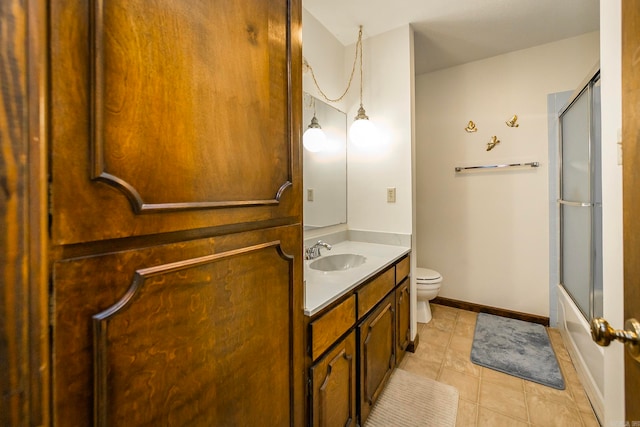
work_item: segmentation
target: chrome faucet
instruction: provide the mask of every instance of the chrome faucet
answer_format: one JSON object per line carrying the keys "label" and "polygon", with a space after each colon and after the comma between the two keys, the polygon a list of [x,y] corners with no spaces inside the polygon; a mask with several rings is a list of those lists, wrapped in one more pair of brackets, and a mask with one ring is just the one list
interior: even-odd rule
{"label": "chrome faucet", "polygon": [[327,250],[331,250],[332,248],[333,247],[329,244],[321,240],[317,240],[319,241],[310,247],[305,249],[305,260],[311,260],[316,258],[322,255],[320,251],[321,247],[323,247],[327,249]]}

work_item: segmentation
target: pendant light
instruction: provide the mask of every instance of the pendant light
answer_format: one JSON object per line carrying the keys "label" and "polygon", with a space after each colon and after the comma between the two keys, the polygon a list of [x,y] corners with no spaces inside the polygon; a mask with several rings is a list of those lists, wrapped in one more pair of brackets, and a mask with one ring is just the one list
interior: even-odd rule
{"label": "pendant light", "polygon": [[369,119],[363,106],[363,77],[362,30],[362,26],[360,26],[359,34],[356,49],[356,55],[359,55],[360,86],[360,90],[359,94],[360,104],[357,114],[349,130],[349,135],[352,142],[357,145],[363,147],[374,140],[376,136],[376,129],[373,123]]}
{"label": "pendant light", "polygon": [[[349,130],[349,137],[354,144],[364,147],[376,142],[377,138],[377,132],[373,123],[369,119],[363,106],[363,89],[362,30],[362,24],[359,28],[358,38],[356,43],[354,60],[351,72],[347,86],[343,93],[338,98],[330,98],[323,92],[319,85],[312,67],[304,58],[303,61],[303,70],[310,72],[315,86],[322,97],[328,102],[333,103],[341,101],[348,92],[351,87],[356,68],[357,62],[359,58],[360,84],[360,94],[359,92],[360,105],[356,116]],[[305,139],[302,143],[307,147]],[[305,134],[312,129],[306,129]],[[313,121],[309,128],[312,128]]]}
{"label": "pendant light", "polygon": [[318,121],[316,116],[315,99],[311,97],[314,112],[311,121],[303,135],[303,146],[310,152],[318,152],[322,150],[326,142],[326,137]]}

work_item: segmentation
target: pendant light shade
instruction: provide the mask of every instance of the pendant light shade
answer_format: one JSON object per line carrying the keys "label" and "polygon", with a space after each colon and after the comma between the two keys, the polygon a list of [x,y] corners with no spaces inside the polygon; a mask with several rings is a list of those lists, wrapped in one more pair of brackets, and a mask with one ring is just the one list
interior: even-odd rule
{"label": "pendant light shade", "polygon": [[326,137],[318,122],[315,113],[307,129],[303,135],[303,145],[308,151],[313,152],[318,152],[322,150],[324,145],[326,142]]}
{"label": "pendant light shade", "polygon": [[350,127],[349,135],[352,142],[357,145],[362,147],[367,145],[368,142],[372,142],[376,137],[377,132],[374,124],[369,119],[361,103],[358,113]]}

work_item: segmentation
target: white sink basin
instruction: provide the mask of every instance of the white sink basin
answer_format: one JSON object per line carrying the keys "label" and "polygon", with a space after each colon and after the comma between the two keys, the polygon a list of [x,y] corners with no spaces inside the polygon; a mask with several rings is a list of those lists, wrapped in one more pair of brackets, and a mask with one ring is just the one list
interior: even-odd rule
{"label": "white sink basin", "polygon": [[359,266],[366,262],[366,257],[355,254],[337,254],[335,255],[331,255],[325,256],[310,263],[309,266],[312,269],[322,271],[336,271],[345,270]]}

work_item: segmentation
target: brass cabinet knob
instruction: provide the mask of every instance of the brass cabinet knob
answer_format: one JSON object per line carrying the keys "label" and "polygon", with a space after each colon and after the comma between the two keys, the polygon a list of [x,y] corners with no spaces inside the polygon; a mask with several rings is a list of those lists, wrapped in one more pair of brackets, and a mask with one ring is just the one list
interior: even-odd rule
{"label": "brass cabinet knob", "polygon": [[625,330],[617,330],[612,328],[606,320],[601,318],[594,318],[590,323],[592,340],[601,346],[608,346],[614,339],[624,343],[629,353],[635,360],[640,362],[640,322],[633,318],[629,319],[625,322]]}

